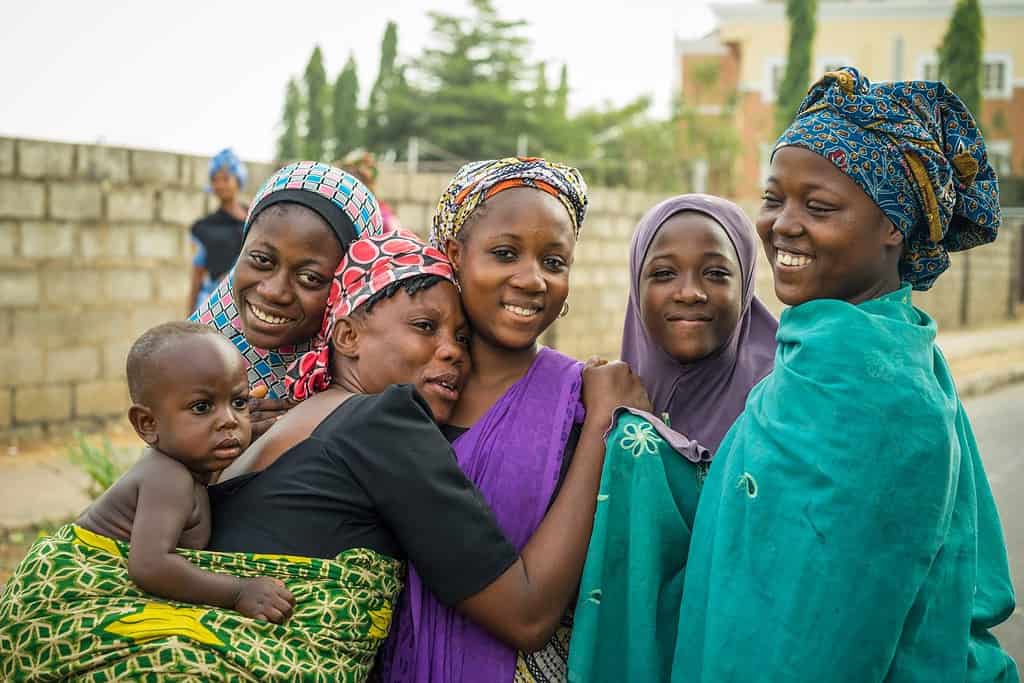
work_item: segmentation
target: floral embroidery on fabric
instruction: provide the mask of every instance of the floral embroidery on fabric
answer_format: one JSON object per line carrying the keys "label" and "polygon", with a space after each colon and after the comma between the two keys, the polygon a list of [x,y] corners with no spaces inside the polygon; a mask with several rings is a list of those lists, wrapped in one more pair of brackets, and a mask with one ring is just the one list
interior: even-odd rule
{"label": "floral embroidery on fabric", "polygon": [[624,435],[620,442],[620,446],[623,450],[632,452],[633,457],[639,457],[645,454],[653,455],[657,453],[658,445],[663,441],[651,424],[644,422],[635,423],[631,422],[624,427]]}

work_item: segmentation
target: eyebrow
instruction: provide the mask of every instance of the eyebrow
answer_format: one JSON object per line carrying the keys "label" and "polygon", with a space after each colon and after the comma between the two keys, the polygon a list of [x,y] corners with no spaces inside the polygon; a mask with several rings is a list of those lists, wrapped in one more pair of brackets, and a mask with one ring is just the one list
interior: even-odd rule
{"label": "eyebrow", "polygon": [[[836,190],[828,187],[812,180],[805,182],[800,185],[801,190],[807,191],[808,190],[820,190],[830,192],[834,194],[841,194]],[[765,181],[765,185],[772,183],[775,184],[779,184],[778,179],[773,176],[769,176]]]}

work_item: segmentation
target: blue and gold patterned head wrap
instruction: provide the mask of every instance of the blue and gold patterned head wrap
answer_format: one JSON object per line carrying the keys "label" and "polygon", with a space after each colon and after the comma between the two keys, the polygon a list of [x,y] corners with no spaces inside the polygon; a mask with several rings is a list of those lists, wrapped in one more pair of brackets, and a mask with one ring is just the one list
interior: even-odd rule
{"label": "blue and gold patterned head wrap", "polygon": [[927,290],[949,265],[948,252],[966,250],[995,240],[1000,222],[999,188],[995,172],[988,160],[984,140],[973,116],[956,94],[939,82],[911,81],[873,84],[851,66],[827,73],[810,90],[792,123],[774,147],[801,146],[824,157],[853,179],[904,235],[905,247],[899,274],[917,290]]}
{"label": "blue and gold patterned head wrap", "polygon": [[531,187],[545,192],[557,198],[568,211],[577,239],[585,216],[588,202],[586,184],[580,172],[575,168],[533,157],[510,157],[501,159],[472,162],[463,166],[452,179],[442,196],[434,213],[430,235],[431,243],[442,250],[447,242],[457,236],[472,213],[488,199],[504,190],[516,187]]}
{"label": "blue and gold patterned head wrap", "polygon": [[244,187],[247,179],[247,170],[244,163],[231,148],[225,148],[212,157],[209,164],[208,177],[212,181],[214,175],[221,169],[225,169],[236,178],[239,188]]}

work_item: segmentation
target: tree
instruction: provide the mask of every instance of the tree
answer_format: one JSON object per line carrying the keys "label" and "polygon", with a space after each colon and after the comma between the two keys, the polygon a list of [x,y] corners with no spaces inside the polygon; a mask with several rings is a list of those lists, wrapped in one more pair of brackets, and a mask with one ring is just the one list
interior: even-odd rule
{"label": "tree", "polygon": [[416,87],[425,94],[419,102],[431,146],[438,152],[465,159],[505,156],[515,153],[517,136],[530,130],[529,114],[526,104],[530,94],[521,81],[522,75],[527,72],[526,59],[528,40],[517,33],[526,25],[524,21],[506,21],[499,17],[490,0],[471,0],[474,16],[463,17],[431,11],[433,43],[415,63]]}
{"label": "tree", "polygon": [[354,58],[351,54],[337,79],[333,91],[334,98],[332,110],[333,134],[333,154],[335,158],[339,158],[362,144],[362,127],[359,119],[358,100],[358,78],[356,64]]}
{"label": "tree", "polygon": [[397,24],[389,20],[382,38],[380,60],[377,77],[372,87],[367,105],[365,138],[367,146],[372,150],[378,150],[384,145],[389,122],[388,118],[392,96],[397,85]]}
{"label": "tree", "polygon": [[316,160],[322,160],[326,154],[325,144],[327,136],[327,111],[329,99],[328,86],[320,48],[316,45],[305,70],[304,77],[306,93],[306,133],[303,150],[307,159]]}
{"label": "tree", "polygon": [[568,80],[567,65],[563,63],[560,72],[559,83],[555,92],[553,102],[553,107],[554,113],[564,119],[568,118],[568,103],[569,87]]}
{"label": "tree", "polygon": [[282,131],[277,144],[277,160],[283,163],[295,160],[301,156],[302,148],[299,127],[299,122],[303,107],[301,92],[295,79],[289,79],[287,85],[282,120]]}
{"label": "tree", "polygon": [[979,121],[982,107],[982,82],[983,60],[982,56],[983,34],[983,26],[979,0],[958,0],[946,32],[938,51],[940,79],[959,96]]}
{"label": "tree", "polygon": [[780,134],[792,121],[800,104],[806,95],[807,89],[811,81],[811,61],[812,47],[816,28],[817,0],[786,0],[786,13],[789,30],[789,42],[786,66],[775,104],[775,122],[776,132]]}

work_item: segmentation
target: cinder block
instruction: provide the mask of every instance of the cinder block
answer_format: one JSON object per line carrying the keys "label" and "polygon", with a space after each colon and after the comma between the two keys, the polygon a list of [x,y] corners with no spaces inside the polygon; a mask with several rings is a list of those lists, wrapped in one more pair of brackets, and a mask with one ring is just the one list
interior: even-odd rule
{"label": "cinder block", "polygon": [[134,341],[143,330],[139,330],[137,333],[133,333],[130,337],[120,341],[111,342],[105,345],[101,351],[103,359],[102,375],[106,378],[126,380],[126,373],[125,366],[128,353]]}
{"label": "cinder block", "polygon": [[133,178],[137,181],[159,185],[170,184],[178,184],[180,179],[179,172],[179,156],[171,153],[137,150],[131,152]]}
{"label": "cinder block", "polygon": [[189,268],[162,268],[154,275],[159,299],[166,302],[178,304],[184,307],[190,289]]}
{"label": "cinder block", "polygon": [[130,405],[126,381],[108,380],[100,380],[79,384],[74,387],[75,417],[94,417],[111,416],[125,413]]}
{"label": "cinder block", "polygon": [[74,227],[69,223],[30,222],[26,221],[21,224],[21,254],[26,257],[35,259],[64,258],[72,256],[74,249]]}
{"label": "cinder block", "polygon": [[8,138],[0,138],[0,175],[13,175],[15,165],[14,160],[15,140]]}
{"label": "cinder block", "polygon": [[107,214],[110,221],[152,221],[155,213],[155,197],[153,191],[143,188],[127,188],[111,191],[108,196],[108,207]]}
{"label": "cinder block", "polygon": [[183,179],[184,186],[197,190],[206,190],[209,184],[208,176],[208,172],[210,157],[194,156],[182,156]]}
{"label": "cinder block", "polygon": [[24,307],[37,305],[41,297],[39,277],[36,272],[12,271],[0,271],[0,300],[6,308]]}
{"label": "cinder block", "polygon": [[181,303],[176,304],[160,303],[135,308],[131,313],[131,324],[135,333],[133,337],[140,335],[145,331],[157,325],[167,322],[182,319],[183,309]]}
{"label": "cinder block", "polygon": [[74,158],[74,146],[67,144],[30,140],[18,140],[19,173],[22,177],[44,179],[65,178],[71,176]]}
{"label": "cinder block", "polygon": [[4,429],[9,428],[13,421],[13,405],[12,398],[13,390],[6,387],[0,387],[0,429]]}
{"label": "cinder block", "polygon": [[393,206],[407,199],[408,194],[409,175],[404,172],[396,170],[394,166],[382,165],[380,169],[380,173],[377,179],[375,189],[375,196]]}
{"label": "cinder block", "polygon": [[96,181],[105,181],[113,183],[125,183],[131,179],[130,150],[100,146],[80,145],[78,149],[76,164],[76,175],[81,178]]}
{"label": "cinder block", "polygon": [[46,355],[46,380],[50,382],[63,382],[96,379],[100,374],[100,362],[98,349],[93,347],[77,347],[79,348],[57,349],[48,351]]}
{"label": "cinder block", "polygon": [[37,384],[44,380],[44,355],[41,349],[27,345],[20,345],[18,349],[12,348],[0,349],[0,367],[5,367],[5,374],[0,380],[0,386],[17,386]]}
{"label": "cinder block", "polygon": [[70,270],[62,268],[49,268],[40,273],[47,303],[64,306],[78,304],[93,304],[103,299],[100,272],[92,270]]}
{"label": "cinder block", "polygon": [[159,216],[161,220],[171,223],[190,225],[204,215],[204,194],[196,191],[164,190],[160,193]]}
{"label": "cinder block", "polygon": [[66,385],[42,386],[19,387],[14,390],[14,424],[21,424],[34,422],[68,420],[71,415],[71,387]]}
{"label": "cinder block", "polygon": [[178,227],[148,226],[137,229],[134,238],[135,255],[141,258],[146,258],[178,261],[181,257],[181,242],[183,229]]}
{"label": "cinder block", "polygon": [[80,252],[83,259],[87,261],[114,259],[122,259],[130,256],[132,249],[132,232],[130,228],[117,226],[85,225],[79,230]]}
{"label": "cinder block", "polygon": [[392,205],[393,210],[395,211],[403,228],[411,231],[421,236],[425,236],[429,233],[430,221],[430,214],[425,204],[416,202],[407,202],[396,205]]}
{"label": "cinder block", "polygon": [[18,180],[11,178],[0,178],[0,217],[21,218],[42,218],[45,210],[45,194],[44,185],[38,182]]}
{"label": "cinder block", "polygon": [[16,223],[9,221],[0,221],[0,258],[11,257],[15,255],[17,248],[18,227]]}
{"label": "cinder block", "polygon": [[50,201],[50,213],[53,218],[81,220],[96,219],[101,218],[101,189],[99,183],[76,182],[72,183],[51,184]]}
{"label": "cinder block", "polygon": [[435,206],[441,195],[447,187],[452,177],[449,173],[419,173],[409,177],[409,184],[408,197],[414,201],[426,203]]}
{"label": "cinder block", "polygon": [[130,302],[139,302],[148,301],[153,298],[153,289],[150,273],[144,270],[112,270],[105,273],[106,285],[105,297],[115,301]]}

